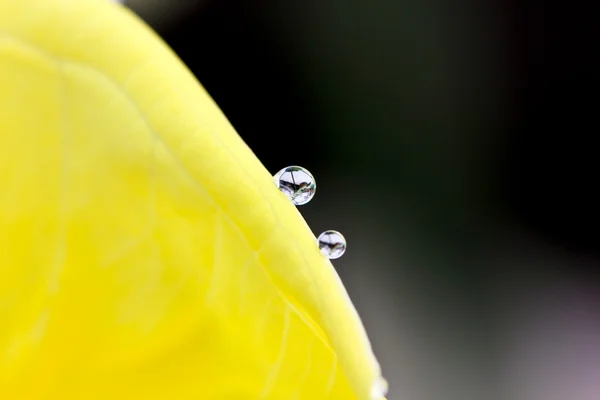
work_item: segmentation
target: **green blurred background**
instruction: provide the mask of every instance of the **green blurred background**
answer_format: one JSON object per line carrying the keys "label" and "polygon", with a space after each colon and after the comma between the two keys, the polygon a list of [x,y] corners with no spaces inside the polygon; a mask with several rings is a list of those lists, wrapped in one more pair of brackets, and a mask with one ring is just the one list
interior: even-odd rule
{"label": "green blurred background", "polygon": [[316,235],[326,229],[339,229],[348,239],[348,253],[334,263],[364,321],[390,387],[389,400],[600,400],[600,243],[598,201],[598,107],[597,15],[580,3],[521,2],[514,0],[130,0],[127,4],[158,31],[202,82],[243,138],[272,173],[288,165],[303,165],[315,175],[319,186],[314,201],[300,209]]}

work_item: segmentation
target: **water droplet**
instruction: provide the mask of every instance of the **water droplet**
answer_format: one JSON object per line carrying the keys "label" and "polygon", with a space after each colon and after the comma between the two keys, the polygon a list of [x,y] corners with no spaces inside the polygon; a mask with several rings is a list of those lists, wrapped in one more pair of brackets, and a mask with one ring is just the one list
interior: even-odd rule
{"label": "water droplet", "polygon": [[296,205],[302,205],[308,203],[314,196],[316,189],[315,179],[309,171],[299,166],[291,166],[281,170],[274,176],[274,180],[277,187],[282,192]]}
{"label": "water droplet", "polygon": [[328,259],[336,259],[342,256],[346,249],[346,240],[342,234],[334,230],[327,230],[319,235],[318,239],[318,243],[321,253],[325,255]]}
{"label": "water droplet", "polygon": [[379,377],[373,385],[370,392],[370,396],[371,400],[378,400],[382,399],[387,395],[388,391],[388,383],[386,379],[382,377]]}

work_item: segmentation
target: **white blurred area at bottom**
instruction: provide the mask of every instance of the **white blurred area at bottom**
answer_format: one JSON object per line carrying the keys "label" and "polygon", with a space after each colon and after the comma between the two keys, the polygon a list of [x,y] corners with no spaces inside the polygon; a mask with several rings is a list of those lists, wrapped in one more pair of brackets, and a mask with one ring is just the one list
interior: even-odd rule
{"label": "white blurred area at bottom", "polygon": [[505,368],[506,374],[504,382],[508,391],[507,398],[515,400],[600,400],[600,288],[582,280],[568,279],[551,284],[529,295],[530,300],[523,305],[522,309],[515,312],[511,324],[513,328],[508,340],[506,351],[507,356]]}

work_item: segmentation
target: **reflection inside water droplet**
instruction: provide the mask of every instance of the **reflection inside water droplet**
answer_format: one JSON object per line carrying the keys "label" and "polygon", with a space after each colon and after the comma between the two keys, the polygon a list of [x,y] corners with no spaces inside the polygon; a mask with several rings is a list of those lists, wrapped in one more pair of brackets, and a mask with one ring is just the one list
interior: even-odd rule
{"label": "reflection inside water droplet", "polygon": [[346,249],[346,241],[342,234],[334,230],[329,230],[320,234],[318,238],[318,243],[321,253],[330,259],[336,259],[342,256]]}
{"label": "reflection inside water droplet", "polygon": [[291,166],[281,170],[273,177],[276,185],[282,193],[283,193],[296,205],[302,205],[308,203],[314,196],[316,189],[315,179],[309,171],[299,166]]}
{"label": "reflection inside water droplet", "polygon": [[388,383],[386,379],[382,377],[379,377],[373,385],[371,389],[370,396],[370,400],[380,400],[386,396],[388,392]]}

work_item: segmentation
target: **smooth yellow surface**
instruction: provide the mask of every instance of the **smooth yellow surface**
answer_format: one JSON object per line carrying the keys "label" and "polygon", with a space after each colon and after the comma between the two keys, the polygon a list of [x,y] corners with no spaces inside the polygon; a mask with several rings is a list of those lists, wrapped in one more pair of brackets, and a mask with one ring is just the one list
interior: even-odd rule
{"label": "smooth yellow surface", "polygon": [[292,204],[275,188],[270,175],[243,142],[193,76],[159,38],[127,10],[106,0],[0,0],[0,400],[54,399],[238,399],[369,399],[369,392],[380,373],[361,324],[330,262],[319,253],[314,236]]}

